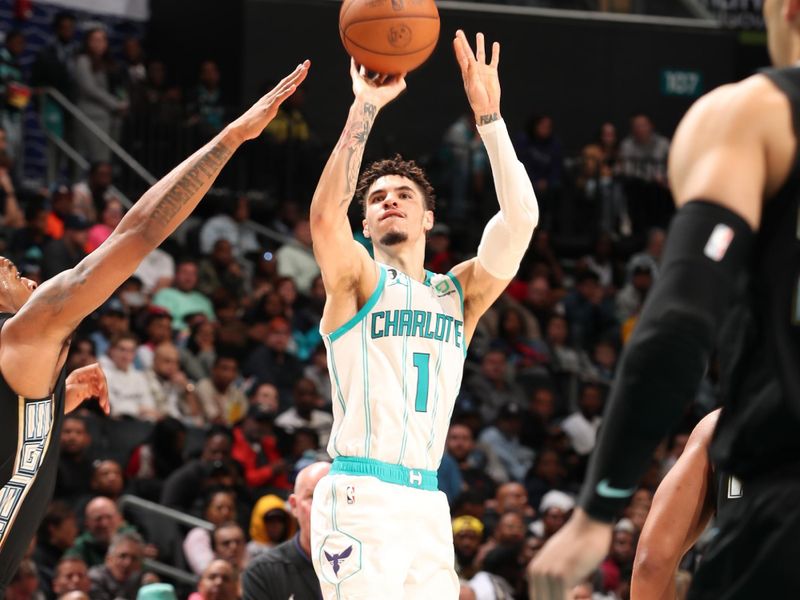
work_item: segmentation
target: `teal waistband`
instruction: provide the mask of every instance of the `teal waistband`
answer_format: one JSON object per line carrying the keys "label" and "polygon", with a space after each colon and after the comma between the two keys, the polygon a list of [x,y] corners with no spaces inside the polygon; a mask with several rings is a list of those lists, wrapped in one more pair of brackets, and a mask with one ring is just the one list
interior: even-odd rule
{"label": "teal waistband", "polygon": [[438,476],[436,471],[417,469],[410,469],[401,465],[392,464],[372,459],[357,457],[340,457],[334,459],[330,472],[331,475],[339,474],[361,476],[371,476],[385,482],[428,491],[438,491]]}

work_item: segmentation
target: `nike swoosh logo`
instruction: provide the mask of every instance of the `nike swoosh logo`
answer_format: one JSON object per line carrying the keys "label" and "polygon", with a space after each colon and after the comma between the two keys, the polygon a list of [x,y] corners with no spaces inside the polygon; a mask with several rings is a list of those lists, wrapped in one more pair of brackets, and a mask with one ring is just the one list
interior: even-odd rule
{"label": "nike swoosh logo", "polygon": [[607,498],[620,499],[629,497],[638,489],[635,487],[628,489],[622,489],[611,487],[608,479],[603,479],[596,485],[596,490],[599,495]]}

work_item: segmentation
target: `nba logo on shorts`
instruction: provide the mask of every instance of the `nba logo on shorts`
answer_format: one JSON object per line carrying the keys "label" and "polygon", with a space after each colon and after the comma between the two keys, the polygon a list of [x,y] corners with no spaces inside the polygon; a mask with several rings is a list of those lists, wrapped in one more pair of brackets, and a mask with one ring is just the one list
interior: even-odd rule
{"label": "nba logo on shorts", "polygon": [[353,505],[355,502],[355,487],[349,484],[346,488],[346,501],[348,505]]}

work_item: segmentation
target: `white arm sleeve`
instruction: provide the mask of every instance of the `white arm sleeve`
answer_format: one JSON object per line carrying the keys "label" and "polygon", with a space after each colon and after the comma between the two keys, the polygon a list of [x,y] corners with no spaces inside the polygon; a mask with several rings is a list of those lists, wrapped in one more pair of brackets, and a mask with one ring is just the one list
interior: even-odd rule
{"label": "white arm sleeve", "polygon": [[523,257],[528,248],[535,227],[539,218],[539,210],[532,184],[522,163],[518,160],[505,124],[502,119],[478,128],[489,157],[500,210],[486,225],[478,250],[478,260],[485,270],[497,279],[512,279],[517,272]]}

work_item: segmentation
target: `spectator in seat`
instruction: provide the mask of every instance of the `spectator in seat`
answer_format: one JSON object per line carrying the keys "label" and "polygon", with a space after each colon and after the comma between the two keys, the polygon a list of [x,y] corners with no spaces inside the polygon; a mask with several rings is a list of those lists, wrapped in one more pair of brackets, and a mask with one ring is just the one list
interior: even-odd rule
{"label": "spectator in seat", "polygon": [[220,525],[215,528],[212,534],[212,548],[216,557],[228,561],[240,574],[246,566],[247,562],[245,533],[239,524],[234,522],[228,522]]}
{"label": "spectator in seat", "polygon": [[281,405],[281,409],[285,410],[291,406],[292,392],[295,384],[303,375],[303,364],[287,350],[291,341],[291,329],[288,321],[281,317],[274,317],[268,324],[265,342],[254,349],[244,363],[243,370],[244,375],[254,377],[258,383],[272,383],[278,388]]}
{"label": "spectator in seat", "polygon": [[177,331],[183,331],[187,326],[184,319],[189,315],[198,313],[204,315],[209,321],[215,321],[215,316],[212,303],[208,298],[197,290],[198,276],[198,267],[196,261],[192,259],[183,259],[177,264],[173,287],[161,289],[153,298],[153,304],[167,310],[172,317],[172,328]]}
{"label": "spectator in seat", "polygon": [[142,563],[144,556],[144,541],[137,533],[133,532],[117,533],[110,543],[104,563],[88,569],[91,582],[90,597],[94,600],[135,600],[143,579]]}
{"label": "spectator in seat", "polygon": [[522,427],[522,410],[518,404],[512,403],[501,408],[493,426],[489,427],[482,432],[479,439],[482,443],[493,448],[506,470],[510,479],[517,481],[522,481],[533,462],[534,454],[532,450],[520,444],[519,437]]}
{"label": "spectator in seat", "polygon": [[86,505],[84,522],[85,530],[75,541],[74,545],[66,552],[65,556],[81,558],[89,568],[100,565],[104,562],[111,541],[116,533],[135,533],[135,529],[125,522],[117,506],[111,499],[103,497],[96,497]]}
{"label": "spectator in seat", "polygon": [[250,406],[243,420],[233,430],[234,443],[232,449],[232,456],[243,468],[245,481],[248,487],[258,495],[268,493],[276,489],[285,490],[291,489],[287,478],[287,466],[278,449],[278,442],[272,428],[274,413],[265,410],[260,406],[255,404]]}
{"label": "spectator in seat", "polygon": [[251,395],[250,400],[250,406],[259,406],[262,412],[270,413],[277,416],[280,402],[278,390],[273,384],[265,383],[256,386]]}
{"label": "spectator in seat", "polygon": [[114,460],[107,459],[98,461],[94,464],[94,468],[90,482],[90,487],[91,493],[95,496],[100,496],[108,498],[116,502],[124,491],[125,483],[122,467]]}
{"label": "spectator in seat", "polygon": [[136,335],[129,332],[124,332],[115,335],[112,339],[106,356],[100,356],[100,363],[106,376],[110,400],[113,404],[111,416],[118,417],[126,416],[148,420],[155,420],[161,416],[157,409],[144,373],[133,367],[138,341]]}
{"label": "spectator in seat", "polygon": [[494,421],[502,407],[512,404],[524,404],[524,394],[521,388],[510,379],[507,356],[501,349],[491,349],[482,357],[480,373],[473,374],[466,379],[462,391],[479,404],[481,416],[484,422],[489,423]]}
{"label": "spectator in seat", "polygon": [[138,347],[136,355],[136,361],[137,367],[143,370],[150,369],[153,365],[153,360],[155,349],[159,344],[172,342],[173,338],[171,324],[171,317],[169,313],[164,310],[157,307],[151,307],[145,318],[144,330],[145,338],[143,343]]}
{"label": "spectator in seat", "polygon": [[306,219],[300,219],[294,227],[293,231],[294,241],[283,245],[276,253],[278,268],[278,274],[283,277],[289,277],[294,280],[300,293],[308,296],[313,281],[320,273],[319,268],[313,256],[311,249],[312,245],[311,239],[310,222]]}
{"label": "spectator in seat", "polygon": [[92,438],[83,419],[76,415],[67,415],[63,423],[60,438],[60,452],[58,472],[54,497],[63,500],[68,503],[75,503],[80,497],[90,494],[90,483],[93,470],[93,457],[91,453]]}
{"label": "spectator in seat", "polygon": [[502,464],[490,448],[476,444],[473,432],[466,424],[456,421],[450,425],[446,442],[447,453],[453,458],[459,467],[465,488],[478,493],[487,498],[494,496],[497,483],[504,482],[507,475]]}
{"label": "spectator in seat", "polygon": [[55,575],[57,565],[66,551],[73,546],[78,534],[77,520],[74,512],[69,506],[62,502],[54,501],[50,505],[39,527],[37,537],[38,542],[32,558],[37,566],[42,587],[45,592],[49,592],[52,588],[53,579]]}
{"label": "spectator in seat", "polygon": [[89,593],[91,585],[88,575],[88,568],[85,562],[81,558],[73,556],[64,556],[58,563],[56,567],[52,583],[52,591],[54,596],[59,598],[71,592]]}
{"label": "spectator in seat", "polygon": [[188,124],[195,129],[198,139],[198,143],[203,143],[218,133],[227,123],[225,107],[220,86],[221,75],[218,64],[212,60],[204,60],[200,67],[198,84],[188,96],[187,111],[190,116]]}
{"label": "spectator in seat", "polygon": [[180,355],[181,365],[189,378],[194,381],[198,381],[210,375],[213,365],[216,360],[216,347],[217,329],[215,324],[205,320],[201,320],[190,327],[190,333],[185,347],[180,349]]}
{"label": "spectator in seat", "polygon": [[200,261],[198,268],[198,290],[209,297],[214,296],[217,291],[221,289],[226,291],[239,298],[243,297],[246,292],[246,282],[244,269],[234,256],[232,244],[226,239],[218,239],[214,244],[209,257]]}
{"label": "spectator in seat", "polygon": [[203,421],[203,414],[196,395],[196,387],[180,368],[180,354],[178,348],[170,341],[158,344],[155,348],[152,368],[146,370],[145,374],[158,412],[164,415],[190,423],[200,425]]}
{"label": "spectator in seat", "polygon": [[238,581],[237,572],[231,564],[224,560],[216,559],[210,563],[203,573],[199,582],[197,591],[193,593],[189,596],[189,600],[238,600],[239,596],[238,589]]}
{"label": "spectator in seat", "polygon": [[590,454],[594,447],[597,433],[602,421],[602,412],[604,404],[604,394],[602,389],[599,385],[588,383],[582,386],[578,403],[579,409],[564,420],[561,425],[562,430],[567,434],[572,447],[578,455],[583,456]]}
{"label": "spectator in seat", "polygon": [[125,214],[125,210],[121,202],[115,198],[111,198],[106,200],[101,213],[99,222],[94,225],[89,229],[85,248],[86,254],[90,253],[99,247],[111,234],[119,224]]}
{"label": "spectator in seat", "polygon": [[110,163],[106,161],[96,161],[91,163],[87,175],[86,180],[78,182],[72,187],[72,200],[70,211],[90,222],[95,223],[106,202],[114,198],[112,190],[113,171]]}
{"label": "spectator in seat", "polygon": [[484,526],[481,521],[472,516],[464,515],[453,519],[452,523],[454,547],[456,559],[456,571],[460,578],[468,580],[472,578],[478,571],[476,560],[483,538]]}
{"label": "spectator in seat", "polygon": [[244,258],[249,254],[260,252],[261,246],[254,231],[245,225],[250,217],[250,207],[248,198],[240,195],[236,200],[231,211],[225,211],[207,220],[203,225],[200,231],[200,250],[202,254],[210,254],[215,244],[220,240],[226,240],[231,244],[233,255],[238,259]]}
{"label": "spectator in seat", "polygon": [[16,572],[7,586],[5,590],[5,600],[44,600],[45,596],[40,590],[40,583],[38,570],[33,560],[26,558],[20,564]]}
{"label": "spectator in seat", "polygon": [[126,469],[126,474],[132,488],[131,492],[138,496],[157,502],[160,498],[165,480],[185,463],[186,427],[183,423],[172,417],[166,417],[156,423],[147,441],[134,449],[129,459]]}
{"label": "spectator in seat", "polygon": [[295,385],[293,391],[293,398],[294,406],[281,414],[275,420],[275,425],[290,434],[301,428],[308,428],[313,430],[317,433],[320,446],[324,448],[327,446],[333,421],[332,415],[318,408],[321,403],[314,382],[305,378],[300,378]]}
{"label": "spectator in seat", "polygon": [[157,248],[146,256],[137,268],[134,274],[142,283],[144,293],[150,296],[155,294],[162,289],[170,287],[174,281],[175,273],[175,262],[171,255],[160,248]]}
{"label": "spectator in seat", "polygon": [[161,498],[161,504],[187,512],[191,512],[195,504],[199,491],[212,487],[207,482],[216,475],[228,474],[226,465],[231,461],[232,434],[227,427],[217,425],[210,428],[206,434],[202,452],[199,458],[191,460],[176,470],[166,479]]}
{"label": "spectator in seat", "polygon": [[88,230],[91,226],[90,222],[76,215],[68,215],[64,222],[64,233],[62,238],[48,242],[43,251],[42,264],[42,279],[47,280],[61,272],[75,267],[86,255],[85,248],[88,237]]}
{"label": "spectator in seat", "polygon": [[239,377],[239,362],[234,356],[218,355],[214,362],[210,376],[199,381],[195,389],[199,404],[207,423],[220,423],[229,425],[238,422],[246,413],[248,402],[246,395],[237,387],[236,382]]}
{"label": "spectator in seat", "polygon": [[603,562],[600,567],[603,577],[602,589],[607,592],[617,592],[624,579],[630,580],[636,546],[635,534],[621,527],[616,527],[612,539],[611,548],[608,556]]}
{"label": "spectator in seat", "polygon": [[[214,560],[215,556],[212,546],[212,532],[202,527],[195,527],[188,532],[183,543],[183,551],[189,567],[196,574],[202,574],[209,564]],[[223,488],[213,488],[207,492],[204,504],[203,518],[213,524],[215,528],[236,519],[236,502],[235,491]]]}
{"label": "spectator in seat", "polygon": [[112,297],[103,304],[98,310],[98,330],[91,334],[90,338],[95,347],[95,352],[96,356],[103,356],[107,354],[111,340],[115,336],[130,331],[130,314],[128,309],[118,297]]}
{"label": "spectator in seat", "polygon": [[248,560],[252,560],[285,541],[295,533],[295,522],[283,499],[275,495],[265,495],[260,498],[253,509],[251,515],[249,532],[251,541],[247,545]]}

